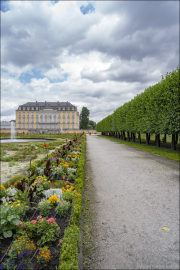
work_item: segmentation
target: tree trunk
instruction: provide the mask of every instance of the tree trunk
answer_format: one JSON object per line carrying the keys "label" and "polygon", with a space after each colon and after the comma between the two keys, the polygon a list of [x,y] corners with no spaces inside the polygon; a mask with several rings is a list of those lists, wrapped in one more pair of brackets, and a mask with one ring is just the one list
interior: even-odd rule
{"label": "tree trunk", "polygon": [[176,145],[178,142],[178,134],[176,134]]}
{"label": "tree trunk", "polygon": [[110,136],[110,131],[109,133],[109,138]]}
{"label": "tree trunk", "polygon": [[123,139],[126,140],[125,132],[123,132]]}
{"label": "tree trunk", "polygon": [[141,144],[141,135],[139,131],[138,135],[138,139],[140,144]]}
{"label": "tree trunk", "polygon": [[127,131],[127,140],[130,141],[129,131],[128,133]]}
{"label": "tree trunk", "polygon": [[164,143],[166,143],[167,142],[166,135],[165,133],[164,135]]}
{"label": "tree trunk", "polygon": [[135,142],[135,133],[132,133],[132,141]]}
{"label": "tree trunk", "polygon": [[176,150],[176,135],[174,134],[172,134],[172,139],[171,148],[172,150]]}
{"label": "tree trunk", "polygon": [[160,147],[160,134],[156,134],[156,146],[159,147]]}
{"label": "tree trunk", "polygon": [[118,132],[118,137],[120,140],[120,132]]}
{"label": "tree trunk", "polygon": [[150,134],[146,133],[146,144],[149,145],[149,135]]}
{"label": "tree trunk", "polygon": [[150,134],[149,132],[148,138],[149,144],[150,142]]}

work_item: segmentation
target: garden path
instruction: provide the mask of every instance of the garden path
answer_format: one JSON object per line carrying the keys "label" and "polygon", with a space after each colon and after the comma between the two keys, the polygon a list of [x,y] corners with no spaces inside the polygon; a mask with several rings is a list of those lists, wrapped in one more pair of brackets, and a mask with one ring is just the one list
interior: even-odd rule
{"label": "garden path", "polygon": [[[91,136],[87,135],[86,158],[90,168],[90,176],[95,192],[95,200],[100,202],[93,204],[95,209],[96,215],[94,233],[94,243],[97,248],[91,260],[90,269],[179,269],[179,166],[178,162],[169,160],[165,158],[96,136]],[[169,228],[169,231],[162,230],[163,226]]]}

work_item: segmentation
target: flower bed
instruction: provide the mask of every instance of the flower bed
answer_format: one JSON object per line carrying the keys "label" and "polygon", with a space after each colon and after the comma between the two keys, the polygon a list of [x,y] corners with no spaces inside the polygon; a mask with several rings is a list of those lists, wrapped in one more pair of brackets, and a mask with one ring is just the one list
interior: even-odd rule
{"label": "flower bed", "polygon": [[80,236],[80,230],[78,226],[81,213],[81,196],[83,185],[84,165],[85,143],[85,135],[77,137],[75,136],[73,141],[68,142],[63,146],[39,161],[30,165],[25,176],[21,175],[14,177],[7,183],[1,186],[1,229],[0,233],[1,241],[1,258],[0,269],[78,269],[78,247]]}

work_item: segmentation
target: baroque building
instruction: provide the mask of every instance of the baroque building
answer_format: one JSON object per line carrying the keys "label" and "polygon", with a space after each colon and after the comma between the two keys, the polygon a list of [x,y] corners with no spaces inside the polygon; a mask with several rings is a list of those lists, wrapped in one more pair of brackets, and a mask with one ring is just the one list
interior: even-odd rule
{"label": "baroque building", "polygon": [[39,102],[28,102],[24,104],[19,106],[19,107],[16,111],[16,131],[19,132],[31,133],[34,132],[42,133],[66,131],[71,130],[79,130],[79,112],[77,111],[77,107],[73,105],[69,102],[46,102],[48,101],[43,102]]}

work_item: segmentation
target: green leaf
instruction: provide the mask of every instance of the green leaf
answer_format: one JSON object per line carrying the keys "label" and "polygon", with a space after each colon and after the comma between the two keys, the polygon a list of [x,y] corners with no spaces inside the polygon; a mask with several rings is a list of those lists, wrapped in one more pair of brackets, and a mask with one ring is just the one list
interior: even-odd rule
{"label": "green leaf", "polygon": [[4,232],[3,235],[5,238],[13,237],[12,236],[12,231],[9,230],[9,231]]}
{"label": "green leaf", "polygon": [[13,220],[12,222],[14,225],[18,225],[20,222],[20,220],[18,219]]}

